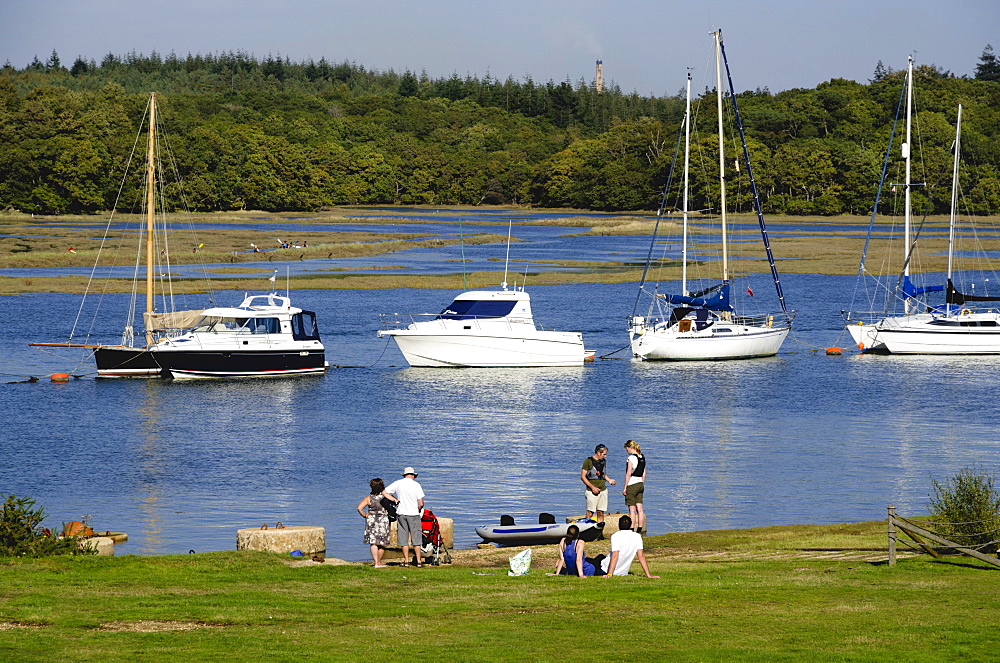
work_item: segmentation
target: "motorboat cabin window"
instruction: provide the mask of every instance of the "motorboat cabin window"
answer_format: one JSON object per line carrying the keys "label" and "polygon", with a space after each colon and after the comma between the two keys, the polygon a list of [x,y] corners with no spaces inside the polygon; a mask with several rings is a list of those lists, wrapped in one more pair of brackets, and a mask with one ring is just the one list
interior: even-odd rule
{"label": "motorboat cabin window", "polygon": [[466,319],[499,318],[507,316],[513,309],[516,303],[515,301],[455,300],[438,315],[436,319],[447,319],[462,320]]}
{"label": "motorboat cabin window", "polygon": [[252,318],[247,321],[245,327],[255,334],[275,334],[280,333],[280,321],[276,318]]}
{"label": "motorboat cabin window", "polygon": [[280,333],[280,321],[276,318],[244,318],[222,317],[204,317],[195,330],[219,333],[241,333],[274,334]]}
{"label": "motorboat cabin window", "polygon": [[292,331],[294,340],[319,340],[320,337],[315,313],[310,311],[303,311],[292,316]]}

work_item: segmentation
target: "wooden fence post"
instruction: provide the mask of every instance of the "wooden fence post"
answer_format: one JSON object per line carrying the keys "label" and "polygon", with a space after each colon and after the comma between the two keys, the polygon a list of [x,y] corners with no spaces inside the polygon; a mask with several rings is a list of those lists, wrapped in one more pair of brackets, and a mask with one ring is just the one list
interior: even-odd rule
{"label": "wooden fence post", "polygon": [[895,515],[895,506],[891,503],[888,507],[888,531],[888,555],[889,553],[888,564],[890,567],[894,566],[896,562],[896,538]]}

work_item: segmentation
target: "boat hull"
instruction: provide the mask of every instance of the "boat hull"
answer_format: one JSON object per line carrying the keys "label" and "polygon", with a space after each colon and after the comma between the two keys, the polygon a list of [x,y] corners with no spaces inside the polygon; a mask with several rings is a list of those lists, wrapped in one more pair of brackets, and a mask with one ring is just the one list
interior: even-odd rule
{"label": "boat hull", "polygon": [[156,378],[169,377],[169,372],[160,364],[155,353],[145,348],[132,348],[125,346],[99,346],[94,353],[99,378]]}
{"label": "boat hull", "polygon": [[297,375],[323,373],[327,368],[324,351],[225,351],[221,350],[205,351],[154,349],[137,349],[125,347],[103,346],[94,352],[100,378],[165,378],[186,379],[230,377],[260,377]]}
{"label": "boat hull", "polygon": [[866,323],[847,325],[846,328],[854,341],[856,346],[862,353],[883,354],[887,354],[889,350],[879,336],[878,328],[876,324]]}
{"label": "boat hull", "polygon": [[600,537],[603,530],[598,523],[577,523],[498,526],[482,526],[476,528],[476,533],[486,542],[498,543],[504,545],[540,545],[558,543],[566,534],[569,525],[576,525],[580,530],[580,538],[585,541],[593,541]]}
{"label": "boat hull", "polygon": [[887,320],[880,326],[879,335],[891,354],[978,355],[1000,354],[1000,314],[989,312],[957,316],[948,318],[924,315]]}
{"label": "boat hull", "polygon": [[551,367],[583,365],[588,354],[584,347],[581,334],[573,332],[558,332],[526,330],[521,335],[512,335],[473,330],[450,331],[402,330],[381,331],[380,336],[391,336],[411,367]]}
{"label": "boat hull", "polygon": [[762,328],[720,324],[715,326],[733,330],[722,334],[712,328],[701,332],[678,332],[675,326],[662,330],[646,330],[641,333],[634,331],[631,336],[631,347],[634,356],[646,361],[686,361],[743,359],[774,356],[778,351],[791,328],[787,327]]}
{"label": "boat hull", "polygon": [[163,351],[156,353],[157,359],[175,379],[287,376],[324,373],[326,369],[325,351],[267,351],[259,350],[242,352],[234,351],[186,351]]}

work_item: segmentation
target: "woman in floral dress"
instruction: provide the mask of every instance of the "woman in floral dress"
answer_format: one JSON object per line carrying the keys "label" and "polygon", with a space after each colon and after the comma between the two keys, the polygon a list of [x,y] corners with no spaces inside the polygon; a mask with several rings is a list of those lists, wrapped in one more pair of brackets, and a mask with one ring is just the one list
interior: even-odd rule
{"label": "woman in floral dress", "polygon": [[381,503],[382,494],[385,488],[383,480],[379,478],[375,478],[370,481],[371,494],[360,501],[357,507],[359,514],[366,519],[366,525],[363,542],[370,545],[371,552],[375,568],[385,568],[386,564],[382,564],[385,547],[389,544],[390,522],[387,512]]}

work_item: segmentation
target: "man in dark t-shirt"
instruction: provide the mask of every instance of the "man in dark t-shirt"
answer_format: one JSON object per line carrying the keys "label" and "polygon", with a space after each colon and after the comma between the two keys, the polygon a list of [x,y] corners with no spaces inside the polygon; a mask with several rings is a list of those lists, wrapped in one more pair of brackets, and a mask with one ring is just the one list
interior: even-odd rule
{"label": "man in dark t-shirt", "polygon": [[603,523],[607,509],[608,497],[607,484],[615,485],[616,481],[606,476],[606,458],[608,450],[604,444],[598,444],[595,448],[594,454],[583,461],[580,477],[586,488],[586,518],[591,519],[596,515],[597,522]]}

